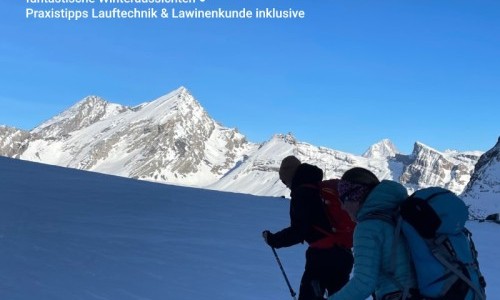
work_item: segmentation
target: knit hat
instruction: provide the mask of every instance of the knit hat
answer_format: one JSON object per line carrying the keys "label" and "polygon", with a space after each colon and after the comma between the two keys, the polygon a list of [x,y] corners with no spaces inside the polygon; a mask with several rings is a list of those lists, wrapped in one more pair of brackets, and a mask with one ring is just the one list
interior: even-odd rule
{"label": "knit hat", "polygon": [[342,202],[351,201],[364,202],[365,198],[374,187],[380,183],[377,177],[370,171],[366,169],[359,167],[355,167],[345,172],[340,181],[338,187],[339,196]]}
{"label": "knit hat", "polygon": [[349,202],[364,202],[364,197],[368,194],[370,190],[367,186],[360,184],[353,183],[345,180],[340,180],[338,184],[338,191],[339,197],[342,203]]}
{"label": "knit hat", "polygon": [[362,184],[371,187],[373,187],[380,183],[379,179],[372,172],[367,169],[359,167],[354,167],[345,172],[341,178],[343,180],[349,181],[349,182],[358,184]]}
{"label": "knit hat", "polygon": [[281,165],[279,171],[279,176],[281,180],[286,186],[290,188],[293,178],[298,167],[301,163],[299,159],[292,155],[286,157],[282,160]]}

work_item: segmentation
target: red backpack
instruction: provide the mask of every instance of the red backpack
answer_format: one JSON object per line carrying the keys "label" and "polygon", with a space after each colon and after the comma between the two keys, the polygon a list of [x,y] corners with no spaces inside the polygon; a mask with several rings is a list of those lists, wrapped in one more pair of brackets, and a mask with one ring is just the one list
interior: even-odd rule
{"label": "red backpack", "polygon": [[342,209],[340,200],[338,194],[337,186],[339,181],[338,179],[329,179],[321,182],[319,186],[320,190],[320,194],[324,204],[325,212],[331,224],[331,230],[327,231],[319,227],[314,228],[326,235],[326,237],[312,243],[310,246],[317,248],[328,248],[334,245],[338,245],[350,249],[353,245],[353,234],[356,223],[352,220],[346,211]]}

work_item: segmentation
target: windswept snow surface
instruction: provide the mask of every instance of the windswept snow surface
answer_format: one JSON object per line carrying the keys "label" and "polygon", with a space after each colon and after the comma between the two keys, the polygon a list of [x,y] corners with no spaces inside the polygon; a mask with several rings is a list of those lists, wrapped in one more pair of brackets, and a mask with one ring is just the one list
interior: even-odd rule
{"label": "windswept snow surface", "polygon": [[[165,185],[46,165],[0,157],[0,299],[13,300],[49,300],[106,299],[126,300],[239,299],[291,299],[289,292],[270,248],[263,243],[260,232],[264,229],[277,230],[288,225],[288,199],[263,197]],[[488,299],[500,299],[500,266],[498,255],[499,225],[488,223],[470,223],[480,258],[482,269],[488,283]],[[299,245],[285,249],[279,249],[278,253],[292,284],[297,292],[303,267],[305,246]]]}

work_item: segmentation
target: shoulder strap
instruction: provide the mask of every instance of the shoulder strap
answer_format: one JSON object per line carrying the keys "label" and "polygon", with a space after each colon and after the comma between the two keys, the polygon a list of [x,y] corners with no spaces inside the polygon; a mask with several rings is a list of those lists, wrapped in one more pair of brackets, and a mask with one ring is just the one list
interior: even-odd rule
{"label": "shoulder strap", "polygon": [[462,280],[473,289],[476,295],[475,299],[478,299],[485,300],[486,298],[482,291],[459,269],[454,265],[449,262],[440,252],[436,250],[439,247],[435,247],[432,251],[432,252],[434,256],[438,261]]}
{"label": "shoulder strap", "polygon": [[478,259],[478,253],[475,247],[475,245],[472,239],[472,234],[468,229],[464,227],[463,231],[464,233],[467,237],[468,238],[470,247],[473,257],[474,268],[476,269],[478,277],[479,277],[479,282],[481,287],[480,291],[475,290],[476,294],[477,293],[478,297],[482,297],[484,300],[486,297],[485,291],[486,283],[485,279],[480,270]]}
{"label": "shoulder strap", "polygon": [[[429,248],[430,248],[433,255],[439,262],[463,281],[474,291],[475,295],[474,299],[486,300],[486,295],[482,289],[484,284],[484,278],[481,273],[479,269],[479,265],[477,259],[477,252],[471,237],[471,232],[464,228],[463,232],[468,239],[474,262],[473,263],[476,269],[479,281],[481,287],[479,287],[472,282],[469,277],[465,275],[463,271],[455,265],[450,262],[449,258],[442,254],[443,253],[441,249],[446,248],[449,252],[449,248],[446,244],[450,242],[445,235],[440,236],[432,241],[428,241]],[[452,257],[456,255],[452,253]]]}

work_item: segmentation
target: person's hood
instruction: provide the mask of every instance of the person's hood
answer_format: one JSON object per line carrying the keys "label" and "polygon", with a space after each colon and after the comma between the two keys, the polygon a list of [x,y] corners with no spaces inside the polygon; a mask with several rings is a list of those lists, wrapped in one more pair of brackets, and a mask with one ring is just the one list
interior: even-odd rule
{"label": "person's hood", "polygon": [[408,194],[406,188],[400,184],[394,181],[384,180],[376,186],[369,194],[357,214],[357,218],[360,219],[372,212],[392,210],[394,209],[403,201],[408,197]]}

